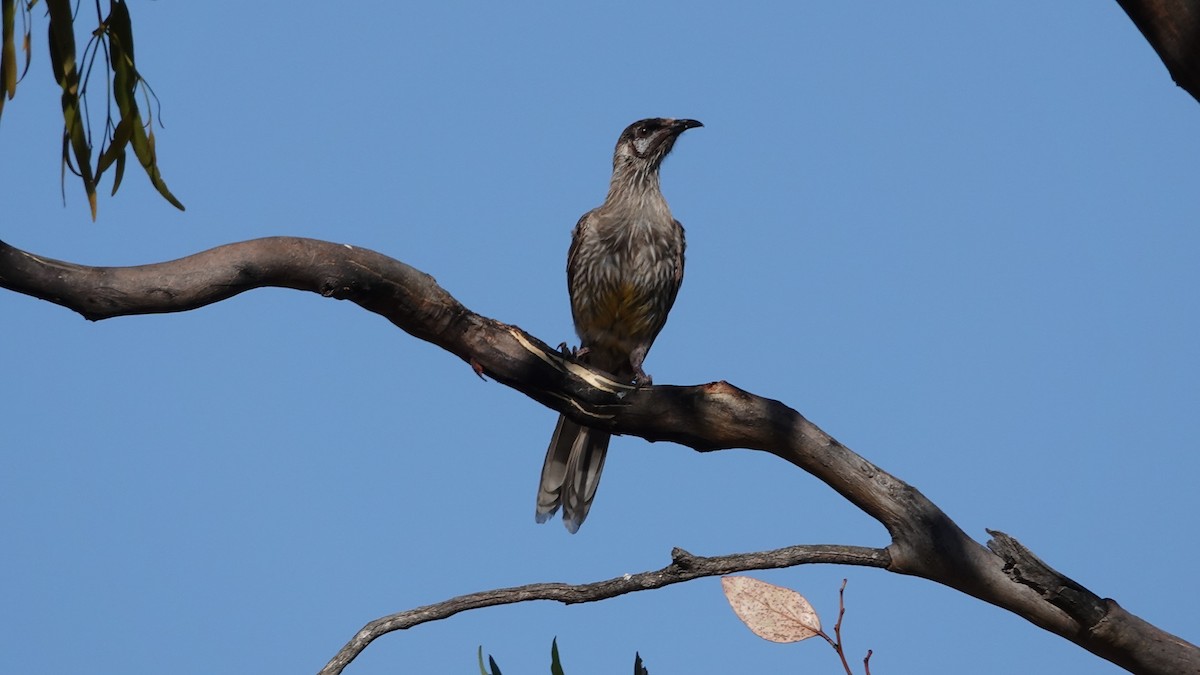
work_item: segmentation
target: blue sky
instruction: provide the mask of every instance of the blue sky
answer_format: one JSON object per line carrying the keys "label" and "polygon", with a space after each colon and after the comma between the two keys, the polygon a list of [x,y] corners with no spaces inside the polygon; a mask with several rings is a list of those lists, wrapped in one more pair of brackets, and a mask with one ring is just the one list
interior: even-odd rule
{"label": "blue sky", "polygon": [[[696,384],[720,379],[790,404],[860,454],[920,489],[981,541],[987,527],[1011,533],[1057,569],[1168,631],[1199,638],[1195,481],[1200,418],[1198,174],[1200,106],[1180,91],[1116,2],[1039,5],[946,2],[891,7],[846,3],[603,3],[358,3],[341,13],[328,4],[246,3],[229,18],[199,2],[132,2],[139,66],[163,102],[157,148],[165,180],[189,210],[178,214],[132,168],[115,200],[102,196],[95,225],[75,182],[58,192],[60,120],[38,12],[34,64],[0,121],[3,240],[44,256],[103,266],[156,262],[267,234],[308,236],[371,248],[425,270],[474,311],[520,326],[551,344],[573,339],[563,273],[571,226],[604,197],[614,140],[625,124],[648,115],[698,118],[664,166],[664,191],[689,237],[687,276],[671,318],[645,365],[657,383]],[[0,653],[12,673],[313,673],[369,619],[473,591],[541,581],[586,582],[664,566],[674,545],[707,556],[813,542],[885,546],[885,530],[813,478],[761,452],[698,453],[671,444],[616,438],[591,516],[577,535],[533,521],[535,486],[555,414],[351,304],[269,288],[188,313],[87,322],[64,308],[0,292],[0,368],[5,373],[0,450]],[[472,672],[480,643],[508,673],[547,672],[549,642],[557,636],[568,674],[627,672],[638,650],[653,673],[837,671],[834,653],[816,641],[786,647],[761,641],[739,624],[712,579],[592,605],[528,604],[477,611],[378,640],[347,672]],[[840,579],[848,578],[845,636],[854,659],[873,648],[873,672],[1119,672],[1115,667],[1005,612],[928,582],[867,569],[812,566],[754,575],[802,591],[831,623]]]}

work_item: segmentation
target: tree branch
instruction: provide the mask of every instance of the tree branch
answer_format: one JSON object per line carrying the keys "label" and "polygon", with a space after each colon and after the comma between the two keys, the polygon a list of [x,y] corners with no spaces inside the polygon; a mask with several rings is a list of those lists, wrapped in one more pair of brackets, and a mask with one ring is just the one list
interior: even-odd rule
{"label": "tree branch", "polygon": [[1117,0],[1135,25],[1154,49],[1168,70],[1175,83],[1186,91],[1196,100],[1200,102],[1200,0]]}
{"label": "tree branch", "polygon": [[[1186,642],[1168,633],[1159,630],[1125,610],[1114,600],[1101,598],[1078,583],[1053,569],[1015,539],[1005,533],[988,529],[993,538],[986,545],[1005,561],[1004,570],[1016,582],[1030,587],[1048,602],[1062,609],[1091,634],[1093,644],[1115,654],[1122,651],[1135,651],[1144,655],[1143,663],[1161,659],[1169,663],[1171,653],[1177,653],[1180,647],[1193,647]],[[1194,661],[1179,663],[1177,673],[1200,671]],[[1116,663],[1116,659],[1094,649],[1094,653]]]}
{"label": "tree branch", "polygon": [[681,548],[672,549],[672,563],[664,568],[587,584],[540,583],[475,593],[379,618],[368,623],[341,649],[318,675],[337,675],[375,639],[389,632],[411,628],[426,622],[444,619],[467,610],[535,600],[552,600],[568,604],[593,602],[643,590],[651,590],[704,577],[718,576],[748,570],[781,568],[813,563],[855,565],[886,568],[889,559],[885,550],[872,548],[828,545],[808,545],[791,547],[769,551],[711,557],[694,556]]}
{"label": "tree branch", "polygon": [[[860,457],[783,403],[753,395],[723,381],[695,386],[657,386],[635,389],[558,353],[520,329],[471,312],[436,284],[433,278],[391,258],[365,249],[307,239],[276,237],[226,245],[171,262],[127,268],[90,267],[41,258],[0,243],[0,286],[68,307],[93,320],[124,315],[186,311],[263,286],[293,288],[353,302],[384,317],[408,333],[439,346],[471,364],[473,368],[586,425],[653,440],[670,440],[701,451],[743,447],[770,452],[819,478],[886,527],[891,536],[886,569],[893,572],[927,578],[1006,609],[1133,672],[1166,674],[1200,670],[1200,648],[1128,615],[1111,601],[1101,615],[1076,616],[1045,598],[1040,590],[1012,579],[1009,563],[972,539],[921,492]],[[1120,636],[1109,629],[1119,624]]]}

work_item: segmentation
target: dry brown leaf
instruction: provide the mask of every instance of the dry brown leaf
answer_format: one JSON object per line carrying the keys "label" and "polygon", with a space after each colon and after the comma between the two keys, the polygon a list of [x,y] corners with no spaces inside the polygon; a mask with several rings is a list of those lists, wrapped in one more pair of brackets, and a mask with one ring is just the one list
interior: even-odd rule
{"label": "dry brown leaf", "polygon": [[821,632],[820,620],[810,603],[800,594],[792,590],[743,576],[726,576],[721,579],[724,593],[736,615],[757,635],[769,641],[783,643],[797,642],[817,635]]}

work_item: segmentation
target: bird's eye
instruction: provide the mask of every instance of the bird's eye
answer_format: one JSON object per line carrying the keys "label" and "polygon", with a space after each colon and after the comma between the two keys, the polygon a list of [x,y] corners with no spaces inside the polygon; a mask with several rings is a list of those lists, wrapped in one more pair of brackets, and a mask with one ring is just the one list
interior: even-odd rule
{"label": "bird's eye", "polygon": [[649,134],[650,130],[648,125],[643,124],[638,126],[636,130],[636,134],[640,137],[644,137]]}

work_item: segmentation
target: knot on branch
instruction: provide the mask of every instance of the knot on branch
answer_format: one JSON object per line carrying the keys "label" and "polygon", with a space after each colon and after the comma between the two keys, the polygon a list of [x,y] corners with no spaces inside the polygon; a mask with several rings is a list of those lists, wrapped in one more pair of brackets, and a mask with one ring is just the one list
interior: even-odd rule
{"label": "knot on branch", "polygon": [[1109,610],[1109,603],[1086,588],[1052,568],[1014,538],[1002,532],[988,529],[987,533],[993,537],[987,543],[988,548],[1005,561],[1003,570],[1013,581],[1034,589],[1046,601],[1063,610],[1085,630],[1091,630],[1103,621]]}
{"label": "knot on branch", "polygon": [[695,567],[696,557],[688,551],[678,547],[673,547],[671,553],[672,561],[673,565],[683,570],[688,570]]}

